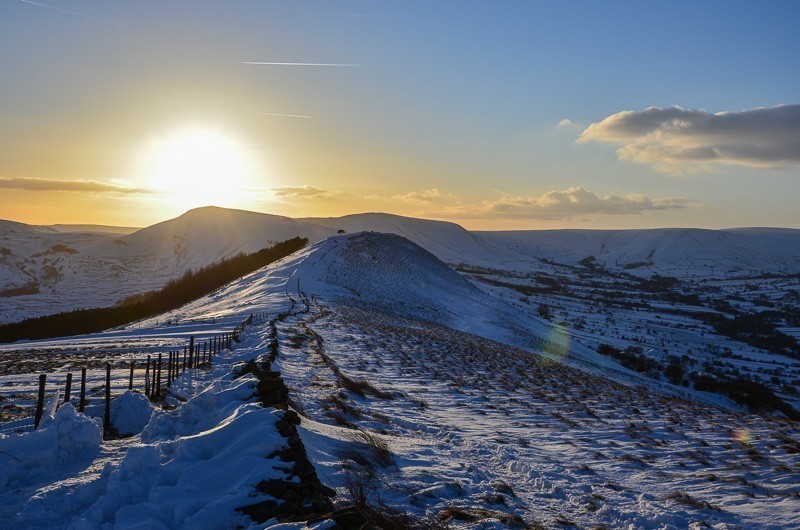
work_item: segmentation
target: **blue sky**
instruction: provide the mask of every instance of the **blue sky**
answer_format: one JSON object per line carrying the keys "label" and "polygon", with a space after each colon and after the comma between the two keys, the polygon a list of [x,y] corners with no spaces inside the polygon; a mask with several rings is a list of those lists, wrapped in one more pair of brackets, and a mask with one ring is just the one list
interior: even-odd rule
{"label": "blue sky", "polygon": [[[800,226],[796,205],[800,192],[797,52],[800,48],[800,5],[796,2],[377,2],[128,2],[4,0],[0,10],[0,217],[35,223],[76,222],[146,225],[207,202],[293,216],[315,216],[377,211],[453,220],[471,228],[625,228],[671,226]],[[204,170],[240,156],[248,170],[214,177]],[[250,62],[335,64],[352,66],[257,65]],[[191,198],[175,191],[191,182]],[[221,184],[237,187],[237,193],[221,193]],[[200,145],[185,141],[203,131]]]}

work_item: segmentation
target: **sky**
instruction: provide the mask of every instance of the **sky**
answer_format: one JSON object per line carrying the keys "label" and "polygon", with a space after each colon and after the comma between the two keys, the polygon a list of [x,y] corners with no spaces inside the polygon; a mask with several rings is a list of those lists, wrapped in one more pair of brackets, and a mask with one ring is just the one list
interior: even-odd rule
{"label": "sky", "polygon": [[371,211],[454,221],[471,230],[498,229],[800,226],[800,68],[796,65],[800,41],[800,2],[512,1],[202,1],[0,0],[0,218],[33,224],[82,223],[143,227],[207,204],[296,217],[336,216]]}

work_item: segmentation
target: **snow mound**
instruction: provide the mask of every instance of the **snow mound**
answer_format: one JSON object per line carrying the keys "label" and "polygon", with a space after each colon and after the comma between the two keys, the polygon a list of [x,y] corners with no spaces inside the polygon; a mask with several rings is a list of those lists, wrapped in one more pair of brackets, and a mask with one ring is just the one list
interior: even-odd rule
{"label": "snow mound", "polygon": [[111,402],[111,424],[122,435],[130,435],[139,434],[144,428],[150,420],[152,414],[153,408],[148,398],[144,394],[127,391]]}
{"label": "snow mound", "polygon": [[99,451],[102,440],[102,429],[98,420],[93,420],[77,412],[70,404],[64,404],[53,417],[45,417],[37,430],[23,435],[0,437],[0,491],[11,490],[34,483],[50,473],[53,468],[89,461],[95,457]]}
{"label": "snow mound", "polygon": [[363,232],[329,238],[313,246],[294,274],[301,295],[311,295],[360,306],[403,317],[421,320],[465,331],[503,342],[518,344],[528,347],[541,345],[541,338],[548,333],[544,324],[522,321],[514,309],[484,293],[450,268],[428,251],[398,235],[372,232]]}

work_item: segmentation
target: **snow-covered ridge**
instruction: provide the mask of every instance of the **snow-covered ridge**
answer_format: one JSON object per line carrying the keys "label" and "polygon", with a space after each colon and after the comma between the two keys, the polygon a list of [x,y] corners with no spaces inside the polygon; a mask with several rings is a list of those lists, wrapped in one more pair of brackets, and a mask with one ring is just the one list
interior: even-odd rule
{"label": "snow-covered ridge", "polygon": [[612,270],[622,270],[645,277],[654,274],[681,277],[689,276],[723,278],[727,276],[774,274],[797,274],[800,270],[800,230],[780,228],[748,228],[721,230],[682,229],[608,230],[556,230],[532,231],[476,232],[478,237],[515,255],[518,261],[529,259],[547,259],[560,263],[573,265],[591,256],[595,258],[597,264]]}
{"label": "snow-covered ridge", "polygon": [[800,230],[757,228],[726,230],[675,229],[607,231],[569,230],[505,232],[469,232],[457,224],[377,213],[349,215],[337,218],[297,219],[239,210],[209,207],[194,209],[177,218],[129,234],[103,233],[95,226],[91,232],[63,232],[54,227],[40,227],[0,220],[0,323],[72,309],[110,305],[126,297],[160,287],[189,269],[201,267],[240,252],[251,252],[292,237],[307,237],[313,243],[340,232],[370,231],[397,234],[417,244],[448,264],[466,264],[526,270],[542,259],[573,265],[592,255],[599,265],[643,276],[657,274],[670,276],[727,277],[732,275],[791,274],[800,273]]}
{"label": "snow-covered ridge", "polygon": [[526,347],[540,345],[548,330],[536,323],[523,322],[514,309],[481,291],[426,250],[405,238],[396,235],[373,232],[362,232],[333,237],[314,245],[298,268],[289,284],[290,288],[295,286],[301,294],[374,309],[401,316],[430,322],[506,342],[520,344]]}

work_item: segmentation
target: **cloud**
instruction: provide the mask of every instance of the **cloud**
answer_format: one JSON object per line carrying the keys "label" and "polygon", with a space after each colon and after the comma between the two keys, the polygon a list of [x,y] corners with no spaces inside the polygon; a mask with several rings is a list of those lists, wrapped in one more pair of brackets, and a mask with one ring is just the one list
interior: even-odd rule
{"label": "cloud", "polygon": [[82,192],[117,193],[128,194],[151,193],[151,190],[140,188],[132,188],[120,186],[94,181],[64,180],[55,180],[24,178],[0,178],[0,188],[25,190],[34,191],[59,191]]}
{"label": "cloud", "polygon": [[581,187],[571,187],[561,191],[551,191],[539,196],[504,196],[499,199],[475,204],[462,204],[448,208],[445,213],[467,218],[545,219],[554,220],[597,214],[621,215],[626,214],[640,214],[651,211],[682,209],[698,205],[689,199],[664,197],[652,198],[638,194],[628,194],[623,197],[611,195],[599,196]]}
{"label": "cloud", "polygon": [[311,186],[304,185],[302,186],[291,186],[272,188],[272,190],[277,196],[281,197],[297,199],[299,198],[314,199],[321,199],[330,196],[333,192]]}
{"label": "cloud", "polygon": [[557,123],[557,127],[570,127],[574,125],[573,121],[567,118],[564,118]]}
{"label": "cloud", "polygon": [[242,64],[250,65],[273,66],[304,67],[374,67],[378,65],[352,63],[322,63],[300,62],[274,62],[252,61],[242,61]]}
{"label": "cloud", "polygon": [[279,117],[297,118],[306,119],[311,119],[311,116],[307,115],[292,114],[280,113],[264,112],[260,112],[259,115]]}
{"label": "cloud", "polygon": [[29,0],[19,0],[20,2],[52,10],[66,14],[76,16],[95,21],[122,27],[122,24],[109,20],[88,15],[84,13],[69,10],[46,4],[36,2]]}
{"label": "cloud", "polygon": [[442,193],[437,189],[433,188],[431,189],[423,190],[419,192],[412,192],[402,195],[396,195],[391,197],[391,200],[398,200],[408,202],[434,202],[440,200],[442,197]]}
{"label": "cloud", "polygon": [[784,168],[800,164],[800,104],[756,108],[733,112],[710,113],[704,110],[694,110],[677,107],[651,107],[641,112],[625,111],[617,113],[589,126],[581,134],[577,142],[608,142],[622,145],[617,152],[620,159],[651,165],[658,172],[676,174],[715,171],[720,164],[757,168]]}

